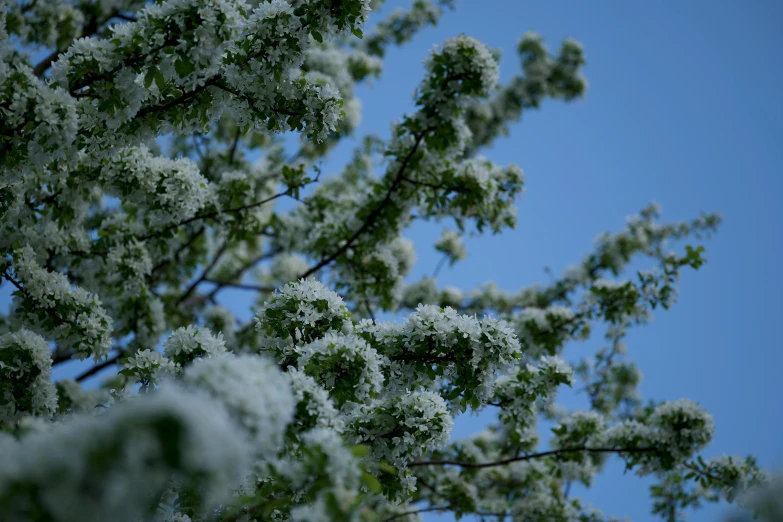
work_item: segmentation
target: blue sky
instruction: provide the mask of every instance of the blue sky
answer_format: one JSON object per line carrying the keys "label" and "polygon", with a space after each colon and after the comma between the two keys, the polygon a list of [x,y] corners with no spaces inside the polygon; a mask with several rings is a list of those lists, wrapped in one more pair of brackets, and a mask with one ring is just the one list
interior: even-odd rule
{"label": "blue sky", "polygon": [[[434,28],[420,33],[410,45],[389,52],[383,77],[371,87],[358,89],[365,108],[360,133],[376,132],[388,137],[389,123],[412,109],[412,92],[422,76],[424,57],[433,45],[462,32],[478,38],[491,47],[503,49],[502,80],[520,71],[514,48],[521,34],[532,29],[543,35],[552,50],[566,37],[573,37],[585,45],[589,86],[586,98],[576,103],[546,102],[540,111],[525,114],[510,136],[497,141],[485,154],[496,163],[517,163],[525,170],[527,191],[519,202],[519,226],[503,235],[467,239],[469,259],[440,273],[439,283],[469,289],[489,280],[510,291],[548,280],[544,266],[557,274],[588,252],[599,232],[620,230],[626,218],[654,200],[662,204],[664,219],[689,219],[703,210],[721,212],[726,219],[718,234],[706,243],[708,263],[697,272],[684,273],[679,301],[671,311],[658,313],[650,326],[632,331],[628,338],[629,353],[643,371],[642,395],[657,400],[690,397],[712,412],[717,426],[715,439],[704,455],[755,453],[762,465],[783,472],[783,409],[778,381],[783,364],[781,277],[783,206],[783,146],[783,103],[779,94],[783,73],[783,2],[595,2],[464,0]],[[584,497],[609,514],[650,521],[647,482],[624,474],[615,462]],[[430,274],[439,258],[431,247],[441,230],[440,224],[417,226],[409,235],[419,246],[419,262],[411,280]],[[454,436],[464,436],[482,429],[491,416],[458,418]],[[245,318],[250,315],[248,295],[227,292],[223,301]],[[351,151],[347,142],[324,165],[327,173],[336,171]],[[727,508],[711,506],[690,516],[693,522],[716,520]],[[602,345],[601,338],[569,348],[568,355],[592,353]],[[570,396],[565,403],[574,407],[582,402]],[[74,374],[73,364],[57,374]],[[431,515],[427,520],[450,520]]]}

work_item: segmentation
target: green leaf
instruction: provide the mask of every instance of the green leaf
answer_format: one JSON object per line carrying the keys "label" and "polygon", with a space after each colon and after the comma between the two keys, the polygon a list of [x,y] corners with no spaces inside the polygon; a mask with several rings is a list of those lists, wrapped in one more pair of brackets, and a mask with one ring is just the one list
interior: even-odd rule
{"label": "green leaf", "polygon": [[361,29],[357,27],[352,29],[352,32],[357,38],[362,39],[363,37],[363,33]]}
{"label": "green leaf", "polygon": [[393,475],[396,475],[398,472],[397,468],[386,462],[382,461],[377,464],[377,465],[380,470]]}
{"label": "green leaf", "polygon": [[456,386],[446,397],[447,400],[452,400],[457,398],[462,392],[461,388],[457,387]]}
{"label": "green leaf", "polygon": [[359,458],[364,458],[369,452],[369,446],[359,444],[361,445],[355,445],[351,450],[352,456]]}
{"label": "green leaf", "polygon": [[374,493],[380,493],[382,489],[381,483],[372,475],[365,471],[362,474],[361,478],[362,482],[368,489]]}
{"label": "green leaf", "polygon": [[154,70],[154,80],[156,85],[161,92],[165,87],[166,83],[165,84],[165,79],[162,73],[156,67]]}
{"label": "green leaf", "polygon": [[318,31],[314,31],[311,33],[314,39],[319,43],[323,43],[323,37]]}
{"label": "green leaf", "polygon": [[185,58],[181,58],[174,63],[175,70],[180,77],[185,77],[194,71],[195,71],[195,67],[193,63],[189,59]]}
{"label": "green leaf", "polygon": [[154,80],[155,76],[155,72],[156,68],[154,67],[150,67],[147,71],[145,75],[144,86],[148,89],[150,88]]}

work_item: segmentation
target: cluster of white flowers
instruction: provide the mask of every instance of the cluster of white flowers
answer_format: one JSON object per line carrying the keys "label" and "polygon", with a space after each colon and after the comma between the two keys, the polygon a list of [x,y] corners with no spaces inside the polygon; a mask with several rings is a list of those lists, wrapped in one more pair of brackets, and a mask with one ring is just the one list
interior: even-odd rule
{"label": "cluster of white flowers", "polygon": [[157,351],[149,349],[142,349],[127,358],[123,363],[121,373],[125,375],[136,377],[139,382],[147,385],[157,383],[166,377],[178,373],[179,369],[177,365],[167,357]]}
{"label": "cluster of white flowers", "polygon": [[516,223],[516,212],[515,201],[523,186],[524,178],[522,171],[515,164],[503,167],[494,164],[482,156],[462,161],[453,166],[442,167],[420,176],[424,187],[439,187],[449,192],[451,196],[444,201],[438,199],[434,190],[424,191],[419,195],[423,204],[438,217],[451,217],[463,228],[467,220],[472,220],[479,231],[488,228],[496,233],[507,227],[513,227]]}
{"label": "cluster of white flowers", "polygon": [[284,433],[293,416],[295,402],[288,381],[279,370],[270,361],[255,355],[245,355],[239,356],[226,355],[207,359],[199,359],[187,368],[183,377],[183,383],[187,386],[205,391],[222,405],[233,419],[251,435],[253,450],[261,457],[274,456],[281,448]]}
{"label": "cluster of white flowers", "polygon": [[189,364],[197,358],[218,356],[226,353],[226,347],[222,334],[215,335],[207,328],[190,325],[176,329],[163,343],[165,355],[175,364],[179,367],[183,367]]}
{"label": "cluster of white flowers", "polygon": [[575,314],[571,309],[560,306],[553,306],[544,309],[533,307],[526,307],[514,317],[513,323],[518,337],[526,355],[530,357],[539,357],[543,355],[550,355],[557,353],[556,349],[570,338]]}
{"label": "cluster of white flowers", "polygon": [[527,324],[532,323],[538,330],[547,331],[554,331],[554,325],[552,324],[558,320],[570,320],[574,315],[571,309],[560,306],[553,306],[545,309],[541,309],[533,307],[527,307],[514,317],[522,324]]}
{"label": "cluster of white flowers", "polygon": [[[58,84],[79,96],[79,120],[85,143],[97,149],[127,145],[172,131],[190,133],[205,129],[226,111],[241,125],[278,131],[305,129],[309,137],[320,140],[333,130],[340,116],[340,97],[336,90],[293,74],[304,59],[304,51],[311,36],[320,39],[363,23],[369,10],[366,0],[346,0],[336,5],[321,1],[303,2],[297,9],[283,1],[263,3],[253,8],[243,3],[196,0],[170,0],[157,4],[146,5],[138,14],[136,23],[113,25],[111,40],[77,39],[54,65],[53,77]],[[200,107],[195,111],[187,110],[188,105]],[[102,132],[107,126],[112,132]]]}
{"label": "cluster of white flowers", "polygon": [[384,460],[401,469],[401,477],[406,464],[430,451],[440,448],[448,442],[453,424],[453,419],[444,400],[438,393],[422,390],[415,390],[396,396],[391,396],[381,401],[357,408],[350,417],[347,431],[355,435],[357,443],[367,443],[372,447],[371,458],[378,461]]}
{"label": "cluster of white flowers", "polygon": [[[341,132],[351,133],[358,127],[361,120],[361,103],[359,99],[354,97],[354,83],[370,76],[379,76],[381,69],[381,61],[376,58],[356,49],[350,51],[334,46],[323,46],[321,47],[312,47],[308,49],[303,67],[307,72],[308,78],[317,81],[322,78],[325,83],[333,86],[340,92],[345,116],[337,128]],[[306,151],[309,147],[306,143],[302,145]]]}
{"label": "cluster of white flowers", "polygon": [[502,406],[498,417],[503,423],[507,423],[521,442],[530,434],[530,430],[534,427],[538,410],[547,407],[554,399],[558,387],[563,384],[571,386],[574,380],[574,373],[570,366],[560,357],[552,356],[542,356],[538,365],[526,364],[524,368],[502,376],[496,381],[494,393],[495,401]]}
{"label": "cluster of white flowers", "polygon": [[302,274],[306,272],[309,266],[307,262],[302,256],[294,254],[282,254],[273,258],[269,271],[269,278],[274,284],[283,285],[295,280]]}
{"label": "cluster of white flowers", "polygon": [[402,323],[361,323],[356,330],[371,339],[377,345],[380,352],[391,360],[389,377],[386,384],[387,388],[399,390],[409,389],[421,385],[428,385],[437,378],[445,378],[457,389],[465,393],[465,397],[485,401],[490,397],[495,380],[499,372],[505,369],[521,356],[520,347],[515,335],[505,322],[488,317],[481,320],[467,315],[459,315],[454,309],[448,308],[443,309],[429,305],[421,305]]}
{"label": "cluster of white flowers", "polygon": [[[577,498],[569,500],[562,492],[562,482],[573,480],[584,480],[587,485],[596,470],[592,463],[558,459],[514,459],[512,455],[504,466],[489,467],[458,471],[453,468],[442,468],[430,467],[424,472],[420,472],[421,480],[439,499],[471,506],[471,512],[502,513],[525,520],[573,520],[603,522],[610,520],[591,510],[585,510]],[[480,464],[501,460],[504,456],[502,448],[508,443],[503,432],[490,429],[479,433],[467,439],[452,444],[459,462]]]}
{"label": "cluster of white flowers", "polygon": [[390,12],[388,16],[379,22],[374,28],[374,33],[365,36],[357,46],[372,55],[383,57],[387,48],[391,43],[400,44],[409,40],[421,29],[431,25],[436,25],[443,13],[442,5],[450,5],[452,0],[438,0],[434,2],[430,0],[420,0],[412,3],[410,9],[396,8]]}
{"label": "cluster of white flowers", "polygon": [[716,477],[721,477],[721,482],[712,485],[712,488],[719,489],[722,496],[730,500],[743,496],[750,490],[768,481],[770,477],[767,473],[755,467],[755,459],[723,455],[695,462],[698,466],[702,464],[704,473]]}
{"label": "cluster of white flowers", "polygon": [[312,377],[322,386],[330,392],[330,396],[341,406],[347,401],[361,403],[379,395],[384,382],[382,367],[386,362],[365,340],[355,335],[344,335],[329,332],[323,337],[305,345],[296,351],[300,354],[297,362],[299,369]]}
{"label": "cluster of white flowers", "polygon": [[3,465],[0,471],[0,503],[6,520],[46,519],[65,522],[80,519],[134,522],[156,506],[156,500],[173,479],[181,482],[182,490],[198,491],[205,504],[192,506],[199,510],[225,499],[230,490],[241,481],[248,461],[249,449],[241,432],[220,407],[205,397],[170,387],[151,395],[113,407],[105,415],[76,417],[46,432],[32,433],[16,444],[0,446]]}
{"label": "cluster of white flowers", "polygon": [[85,21],[85,13],[67,1],[61,0],[52,0],[48,2],[34,2],[17,6],[10,4],[9,18],[18,37],[28,43],[55,49],[63,47],[62,43],[67,42],[80,35]]}
{"label": "cluster of white flowers", "polygon": [[[346,256],[350,259],[350,263],[343,266],[339,272],[340,284],[349,288],[356,288],[357,298],[384,302],[388,301],[387,297],[396,296],[401,289],[403,278],[408,275],[415,263],[416,257],[415,249],[411,241],[405,238],[397,237],[387,244],[377,244],[374,250],[366,253],[360,257],[351,252]],[[362,284],[368,279],[368,273],[373,275],[373,285]]]}
{"label": "cluster of white flowers", "polygon": [[26,327],[53,338],[65,349],[74,350],[74,357],[82,359],[92,356],[95,360],[99,360],[107,354],[111,346],[112,321],[103,309],[97,296],[79,288],[72,289],[66,276],[58,272],[51,272],[37,264],[35,252],[29,247],[24,247],[14,252],[14,265],[15,273],[24,288],[15,296],[16,312]]}
{"label": "cluster of white flowers", "polygon": [[458,36],[447,40],[433,51],[424,63],[431,75],[418,86],[417,97],[422,104],[442,104],[439,111],[445,114],[454,107],[449,102],[445,103],[448,97],[453,97],[453,103],[463,107],[467,106],[472,97],[481,97],[487,95],[496,84],[500,75],[497,62],[485,45],[472,37]]}
{"label": "cluster of white flowers", "polygon": [[672,460],[679,461],[692,455],[697,451],[705,447],[711,440],[714,433],[714,423],[710,414],[696,403],[688,399],[681,399],[676,401],[666,402],[655,408],[647,423],[655,429],[655,439],[665,453],[671,456]]}
{"label": "cluster of white flowers", "polygon": [[236,320],[230,310],[222,306],[213,306],[204,310],[202,315],[206,326],[212,331],[222,334],[224,341],[227,346],[232,346],[234,343],[234,327]]}
{"label": "cluster of white flowers", "polygon": [[336,239],[345,227],[352,230],[361,226],[362,222],[360,217],[356,215],[356,210],[366,205],[368,201],[368,192],[372,186],[366,181],[354,181],[350,183],[339,176],[327,180],[318,187],[309,204],[301,206],[291,213],[283,215],[284,225],[281,229],[283,243],[288,249],[306,251],[315,250],[318,254],[318,247],[322,248],[321,243],[330,245],[335,242],[339,244],[340,239]]}
{"label": "cluster of white flowers", "polygon": [[523,111],[538,108],[542,99],[547,96],[571,100],[584,94],[588,84],[578,69],[584,62],[583,52],[580,44],[572,40],[565,40],[557,57],[551,56],[543,42],[543,37],[531,32],[524,34],[518,45],[524,75],[516,76],[500,88],[489,101],[471,106],[467,113],[467,120],[474,137],[472,145],[467,151],[470,155],[481,147],[490,143],[499,135],[508,135],[508,124],[519,119]]}
{"label": "cluster of white flowers", "polygon": [[683,399],[675,402],[665,402],[657,406],[646,419],[633,419],[621,422],[601,432],[595,432],[591,445],[600,445],[625,451],[621,452],[630,464],[639,466],[637,471],[640,475],[670,470],[681,465],[711,441],[714,429],[712,418],[707,412],[691,401]]}
{"label": "cluster of white flowers", "polygon": [[783,477],[776,476],[769,479],[759,486],[748,491],[738,498],[738,504],[753,510],[753,516],[746,516],[738,515],[732,518],[729,522],[746,522],[759,519],[770,522],[780,520],[783,516]]}
{"label": "cluster of white flowers", "polygon": [[76,413],[84,413],[97,414],[101,412],[99,406],[103,405],[108,401],[109,397],[108,393],[104,390],[98,389],[86,390],[76,381],[72,379],[60,379],[55,384],[57,392],[58,412],[65,416]]}
{"label": "cluster of white flowers", "polygon": [[193,216],[212,201],[214,189],[201,174],[196,164],[186,158],[170,159],[153,155],[147,147],[142,146],[123,149],[117,152],[99,168],[99,178],[108,194],[122,197],[123,207],[132,217],[143,220],[155,228],[183,221]]}
{"label": "cluster of white flowers", "polygon": [[51,380],[51,360],[49,347],[45,340],[35,333],[23,329],[16,332],[0,335],[0,408],[0,426],[7,425],[26,415],[45,417],[51,417],[57,410],[57,392]]}
{"label": "cluster of white flowers", "polygon": [[606,418],[594,411],[577,411],[566,413],[559,421],[556,427],[552,430],[555,436],[551,441],[551,445],[556,448],[560,448],[585,447],[588,442],[604,433],[606,428]]}
{"label": "cluster of white flowers", "polygon": [[262,336],[262,350],[271,352],[277,359],[284,359],[290,356],[294,344],[312,342],[330,331],[338,332],[350,327],[350,315],[341,297],[324,286],[321,282],[309,279],[289,283],[278,290],[260,309],[255,316],[256,328]]}
{"label": "cluster of white flowers", "polygon": [[434,246],[436,250],[446,255],[452,265],[453,264],[458,261],[463,260],[467,257],[467,252],[462,240],[462,236],[457,232],[452,230],[444,229],[439,239]]}
{"label": "cluster of white flowers", "polygon": [[69,154],[75,153],[71,146],[76,142],[78,116],[75,101],[64,89],[48,85],[38,80],[29,66],[22,63],[11,64],[5,60],[13,55],[9,42],[3,39],[0,31],[0,100],[3,106],[0,133],[5,139],[0,147],[0,174],[6,179],[14,179],[33,168],[39,168],[52,161],[68,160]]}
{"label": "cluster of white flowers", "polygon": [[146,293],[146,287],[143,282],[143,278],[151,273],[152,265],[151,256],[141,241],[133,240],[125,244],[120,244],[110,250],[106,258],[107,283],[115,289],[119,287],[124,295],[134,297]]}
{"label": "cluster of white flowers", "polygon": [[401,289],[399,300],[401,305],[409,308],[414,309],[420,305],[433,305],[439,303],[440,297],[435,279],[427,277],[413,283],[407,284]]}
{"label": "cluster of white flowers", "polygon": [[297,483],[311,483],[315,477],[322,482],[320,488],[315,491],[312,499],[308,502],[295,505],[290,511],[290,520],[298,522],[326,522],[351,516],[357,498],[360,485],[360,471],[357,460],[345,445],[343,439],[334,431],[322,428],[316,428],[305,433],[301,438],[302,447],[312,457],[303,461],[290,464],[286,473]]}
{"label": "cluster of white flowers", "polygon": [[[107,313],[114,319],[114,337],[135,332],[133,343],[140,348],[151,349],[156,346],[166,327],[162,301],[147,287],[153,266],[151,254],[145,243],[136,239],[111,246],[104,260],[100,258],[89,260],[83,263],[84,271],[93,275],[93,279],[88,279],[89,289],[100,295],[113,295],[112,299],[106,302]],[[134,314],[128,314],[127,310],[133,310]]]}
{"label": "cluster of white flowers", "polygon": [[330,398],[328,392],[311,377],[291,366],[286,373],[288,377],[297,403],[296,412],[297,426],[304,430],[317,427],[327,428],[339,433],[343,432],[344,420]]}

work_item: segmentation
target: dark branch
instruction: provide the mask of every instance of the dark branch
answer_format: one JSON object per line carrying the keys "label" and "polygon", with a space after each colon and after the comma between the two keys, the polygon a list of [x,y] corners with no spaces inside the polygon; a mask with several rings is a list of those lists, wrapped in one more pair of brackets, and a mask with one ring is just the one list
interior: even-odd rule
{"label": "dark branch", "polygon": [[95,365],[89,369],[78,376],[74,379],[78,382],[81,382],[104,369],[118,362],[118,360],[122,357],[123,353],[121,350],[119,353],[114,356],[102,362]]}
{"label": "dark branch", "polygon": [[274,292],[275,288],[273,287],[258,285],[239,283],[235,283],[228,281],[214,280],[207,278],[203,281],[221,286],[219,287],[227,287],[245,290],[261,292],[265,293],[269,293]]}
{"label": "dark branch", "polygon": [[409,463],[407,467],[428,466],[436,465],[447,466],[457,466],[465,468],[484,468],[500,466],[516,462],[532,460],[545,457],[571,453],[585,452],[588,453],[645,453],[656,452],[659,450],[654,447],[638,448],[590,448],[582,446],[581,447],[556,449],[543,452],[514,457],[492,462],[480,463],[446,460],[422,461]]}
{"label": "dark branch", "polygon": [[395,178],[382,201],[378,205],[369,215],[360,228],[340,247],[332,254],[324,258],[297,278],[299,279],[308,277],[333,261],[346,252],[361,235],[374,224],[375,221],[390,202],[394,193],[404,179],[405,170],[413,156],[417,150],[427,130],[426,129],[418,135],[414,144],[411,149],[402,162]]}
{"label": "dark branch", "polygon": [[216,265],[228,247],[228,242],[226,240],[218,250],[209,264],[204,270],[201,276],[195,280],[177,300],[176,305],[180,305],[189,297],[199,284],[205,281],[209,273]]}

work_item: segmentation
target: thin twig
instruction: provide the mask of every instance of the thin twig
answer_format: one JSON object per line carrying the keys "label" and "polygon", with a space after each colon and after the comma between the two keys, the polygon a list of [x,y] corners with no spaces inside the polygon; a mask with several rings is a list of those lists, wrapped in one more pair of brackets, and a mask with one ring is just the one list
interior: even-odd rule
{"label": "thin twig", "polygon": [[241,134],[241,128],[237,127],[233,141],[228,154],[228,163],[229,165],[233,164],[235,155]]}
{"label": "thin twig", "polygon": [[[230,280],[237,280],[241,278],[245,272],[254,266],[259,262],[265,259],[270,258],[280,253],[282,249],[278,248],[271,251],[259,255],[249,261],[237,269],[234,273],[229,275],[227,279]],[[216,296],[225,286],[217,282],[215,288],[202,298],[205,300],[214,300]]]}
{"label": "thin twig", "polygon": [[438,276],[440,271],[445,264],[445,262],[449,259],[448,255],[443,254],[445,255],[440,259],[435,268],[433,272],[432,278],[434,279]]}
{"label": "thin twig", "polygon": [[374,322],[376,321],[371,304],[369,300],[370,299],[366,299],[365,298],[364,303],[367,309],[369,315],[372,321]]}
{"label": "thin twig", "polygon": [[175,305],[179,306],[189,297],[199,284],[205,281],[209,272],[210,272],[219,261],[228,246],[228,241],[225,241],[218,250],[209,264],[204,270],[201,276],[195,280],[177,300]]}
{"label": "thin twig", "polygon": [[450,506],[445,506],[443,507],[431,507],[408,511],[396,514],[383,520],[382,522],[389,522],[406,516],[411,515],[428,512],[438,511],[439,512],[447,511],[453,508]]}
{"label": "thin twig", "polygon": [[186,249],[194,243],[205,231],[206,227],[202,226],[183,244],[179,247],[172,257],[168,259],[164,259],[151,269],[151,274],[152,274],[164,267],[168,264],[177,260],[182,253]]}

